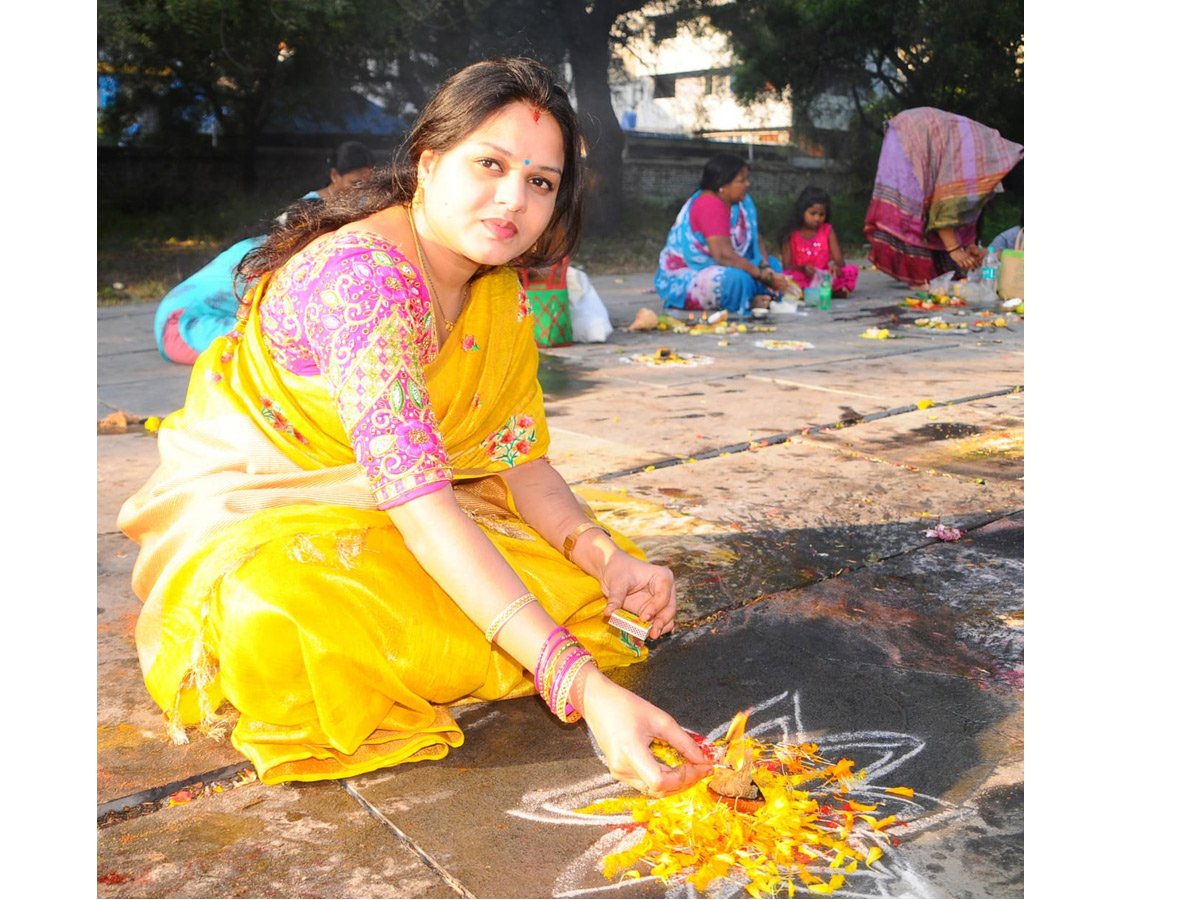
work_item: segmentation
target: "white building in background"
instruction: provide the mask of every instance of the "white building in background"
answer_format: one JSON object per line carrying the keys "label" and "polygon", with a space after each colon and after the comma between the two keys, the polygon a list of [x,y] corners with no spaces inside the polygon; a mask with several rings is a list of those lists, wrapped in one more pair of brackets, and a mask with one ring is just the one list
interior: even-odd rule
{"label": "white building in background", "polygon": [[624,66],[624,78],[610,77],[614,110],[624,129],[641,133],[713,138],[748,143],[785,144],[790,142],[792,121],[791,105],[787,98],[758,101],[748,106],[739,105],[732,93],[733,53],[724,34],[709,27],[697,32],[678,24],[673,16],[662,13],[662,4],[651,4],[631,16],[647,20],[640,36],[617,51]]}
{"label": "white building in background", "polygon": [[[694,29],[680,23],[670,13],[671,3],[657,1],[630,15],[646,24],[639,37],[617,51],[624,68],[624,78],[610,76],[613,108],[624,129],[640,133],[699,137],[753,144],[789,144],[800,138],[793,132],[793,111],[788,90],[782,97],[757,101],[745,107],[736,101],[732,89],[734,56],[725,35],[711,26]],[[814,125],[822,129],[847,130],[854,108],[847,96],[826,96],[813,111]]]}

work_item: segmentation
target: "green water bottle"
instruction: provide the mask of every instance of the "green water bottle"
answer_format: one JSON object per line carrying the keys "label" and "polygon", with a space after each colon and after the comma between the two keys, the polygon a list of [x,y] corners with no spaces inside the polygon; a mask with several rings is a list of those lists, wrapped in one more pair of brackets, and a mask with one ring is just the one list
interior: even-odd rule
{"label": "green water bottle", "polygon": [[829,273],[825,273],[822,278],[819,296],[819,308],[822,310],[830,310],[832,297],[831,277]]}

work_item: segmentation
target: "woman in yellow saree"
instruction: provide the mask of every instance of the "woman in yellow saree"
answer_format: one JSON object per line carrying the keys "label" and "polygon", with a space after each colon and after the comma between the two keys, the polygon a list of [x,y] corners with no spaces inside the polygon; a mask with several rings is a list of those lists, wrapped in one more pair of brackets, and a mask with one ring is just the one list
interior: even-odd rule
{"label": "woman in yellow saree", "polygon": [[[159,432],[161,467],[121,511],[120,526],[141,545],[133,587],[144,603],[135,634],[146,683],[176,739],[186,739],[186,726],[220,729],[225,700],[239,712],[231,739],[267,783],[344,777],[407,761],[441,757],[464,740],[448,705],[538,693],[564,722],[586,718],[615,777],[653,795],[684,789],[709,771],[699,748],[668,714],[615,684],[600,670],[644,660],[646,647],[605,622],[618,607],[648,620],[654,638],[674,627],[674,576],[590,518],[551,466],[531,316],[510,261],[550,266],[578,243],[583,186],[578,125],[565,94],[544,66],[524,59],[478,63],[449,78],[419,118],[395,166],[343,201],[299,212],[242,262],[241,275],[253,286],[241,305],[239,328],[214,343],[195,364],[185,406],[165,420]],[[672,769],[647,750],[654,737],[668,741],[689,761]]]}

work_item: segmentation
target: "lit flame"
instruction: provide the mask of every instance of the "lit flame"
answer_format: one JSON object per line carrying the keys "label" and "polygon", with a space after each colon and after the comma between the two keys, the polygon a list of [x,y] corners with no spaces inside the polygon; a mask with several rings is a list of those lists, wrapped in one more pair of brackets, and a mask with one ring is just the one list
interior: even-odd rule
{"label": "lit flame", "polygon": [[725,763],[738,772],[751,764],[752,751],[750,746],[744,739],[745,725],[752,710],[746,710],[735,715],[725,738],[726,746]]}

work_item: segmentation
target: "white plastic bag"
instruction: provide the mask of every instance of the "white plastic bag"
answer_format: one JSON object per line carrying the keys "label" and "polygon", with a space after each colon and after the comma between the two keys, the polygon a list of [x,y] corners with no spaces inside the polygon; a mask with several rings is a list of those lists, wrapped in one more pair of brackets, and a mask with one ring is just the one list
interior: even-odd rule
{"label": "white plastic bag", "polygon": [[574,342],[604,342],[613,330],[605,305],[584,272],[574,267],[568,267],[567,278],[572,333]]}
{"label": "white plastic bag", "polygon": [[952,291],[951,282],[955,275],[955,271],[951,270],[936,277],[929,282],[929,293],[938,296],[952,296],[954,292]]}

